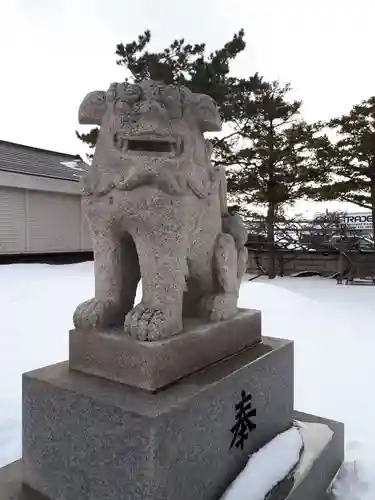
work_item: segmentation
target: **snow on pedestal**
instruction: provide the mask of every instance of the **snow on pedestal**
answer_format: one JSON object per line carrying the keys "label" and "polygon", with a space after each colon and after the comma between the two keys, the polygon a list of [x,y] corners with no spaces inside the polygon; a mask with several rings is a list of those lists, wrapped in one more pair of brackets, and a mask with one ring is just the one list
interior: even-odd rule
{"label": "snow on pedestal", "polygon": [[277,436],[258,451],[251,456],[246,466],[222,497],[222,500],[263,500],[268,492],[286,476],[298,462],[303,445],[302,437],[297,427],[293,427]]}

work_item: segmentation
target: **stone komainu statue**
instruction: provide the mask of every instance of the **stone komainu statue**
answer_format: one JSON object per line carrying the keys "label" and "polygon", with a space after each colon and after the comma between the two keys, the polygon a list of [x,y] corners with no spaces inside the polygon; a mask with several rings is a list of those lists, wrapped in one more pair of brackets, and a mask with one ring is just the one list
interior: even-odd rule
{"label": "stone komainu statue", "polygon": [[[138,84],[112,84],[107,92],[95,91],[85,97],[79,109],[80,124],[100,125],[100,130],[93,160],[82,180],[85,210],[93,240],[95,279],[95,297],[79,305],[74,314],[75,328],[104,328],[124,325],[125,331],[138,340],[157,340],[169,337],[183,330],[183,317],[199,317],[216,322],[236,315],[239,285],[247,264],[246,231],[240,218],[228,214],[226,203],[226,183],[224,170],[211,165],[212,146],[202,135],[207,131],[220,131],[221,121],[215,102],[206,95],[193,93],[184,87],[165,84],[159,81],[146,80]],[[137,285],[142,279],[142,301],[134,307]]]}

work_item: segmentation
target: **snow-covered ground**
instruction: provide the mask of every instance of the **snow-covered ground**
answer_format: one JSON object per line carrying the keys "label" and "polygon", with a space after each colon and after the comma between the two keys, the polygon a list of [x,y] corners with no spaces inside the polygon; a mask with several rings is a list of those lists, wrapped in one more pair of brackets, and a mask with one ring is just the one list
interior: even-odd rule
{"label": "snow-covered ground", "polygon": [[[263,334],[293,339],[295,343],[295,407],[300,410],[345,422],[347,446],[346,463],[342,477],[336,488],[340,500],[375,500],[375,399],[372,392],[375,379],[375,287],[355,286],[337,286],[333,280],[318,278],[280,278],[270,282],[264,279],[244,283],[241,289],[240,306],[258,308],[263,311]],[[68,358],[68,330],[72,327],[71,315],[76,305],[93,294],[93,275],[92,262],[65,266],[54,266],[33,264],[0,266],[0,467],[16,459],[21,455],[21,373]]]}

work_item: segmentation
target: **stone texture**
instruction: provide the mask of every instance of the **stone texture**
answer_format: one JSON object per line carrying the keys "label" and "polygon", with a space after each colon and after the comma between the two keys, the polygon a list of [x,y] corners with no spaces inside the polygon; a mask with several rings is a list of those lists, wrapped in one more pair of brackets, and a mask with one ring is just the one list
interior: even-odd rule
{"label": "stone texture", "polygon": [[48,500],[46,497],[22,484],[22,461],[19,460],[4,467],[0,468],[0,500]]}
{"label": "stone texture", "polygon": [[69,354],[69,368],[152,391],[159,389],[181,378],[261,341],[261,312],[254,310],[241,310],[236,317],[226,321],[215,323],[204,323],[198,320],[186,320],[185,328],[186,332],[161,341],[147,342],[139,342],[124,334],[122,329],[109,330],[105,333],[94,330],[74,330],[70,331]]}
{"label": "stone texture", "polygon": [[[204,137],[204,132],[221,130],[221,119],[215,103],[209,96],[195,93],[184,87],[166,84],[160,81],[146,80],[137,84],[113,83],[107,92],[90,92],[80,105],[79,120],[81,124],[100,125],[100,131],[92,164],[83,179],[84,205],[93,239],[95,279],[95,297],[79,305],[73,315],[76,329],[123,327],[129,335],[141,341],[151,341],[170,337],[182,331],[184,317],[202,318],[208,321],[219,321],[236,316],[239,285],[247,264],[246,229],[239,217],[230,215],[227,210],[225,171],[211,164],[212,145]],[[134,300],[139,279],[142,278],[142,302],[134,307]]]}
{"label": "stone texture", "polygon": [[[327,425],[332,431],[332,437],[317,454],[313,442],[305,443],[305,452],[311,457],[312,466],[307,469],[304,474],[299,474],[299,464],[297,468],[298,481],[293,476],[286,479],[274,488],[267,500],[319,500],[328,499],[333,500],[326,491],[344,459],[344,427],[342,423],[299,412],[294,412],[294,418],[302,422],[309,422]],[[21,486],[22,477],[21,460],[0,469],[0,500],[45,500],[45,497],[30,489],[26,490]]]}
{"label": "stone texture", "polygon": [[[24,479],[27,484],[54,500],[82,500],[131,498],[135,499],[216,500],[246,463],[249,454],[289,427],[292,423],[293,401],[293,343],[285,340],[265,338],[263,342],[178,382],[155,394],[121,384],[69,370],[68,363],[62,363],[25,374],[23,378],[23,453]],[[252,396],[252,406],[257,410],[253,420],[256,426],[244,443],[244,448],[230,447],[232,438],[231,429],[235,423],[235,406],[240,400],[242,390]]]}

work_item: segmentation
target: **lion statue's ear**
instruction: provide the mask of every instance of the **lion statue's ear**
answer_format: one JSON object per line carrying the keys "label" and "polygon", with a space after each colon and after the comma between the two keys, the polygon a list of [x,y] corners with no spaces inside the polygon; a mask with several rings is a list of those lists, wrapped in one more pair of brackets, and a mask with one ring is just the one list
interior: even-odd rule
{"label": "lion statue's ear", "polygon": [[78,116],[78,120],[80,124],[85,125],[101,125],[102,119],[105,113],[107,105],[106,93],[102,91],[93,91],[86,95],[81,104],[79,108]]}
{"label": "lion statue's ear", "polygon": [[202,132],[213,132],[220,131],[222,127],[222,123],[220,115],[217,106],[215,102],[210,96],[203,94],[193,94],[195,103],[197,116],[198,124]]}

